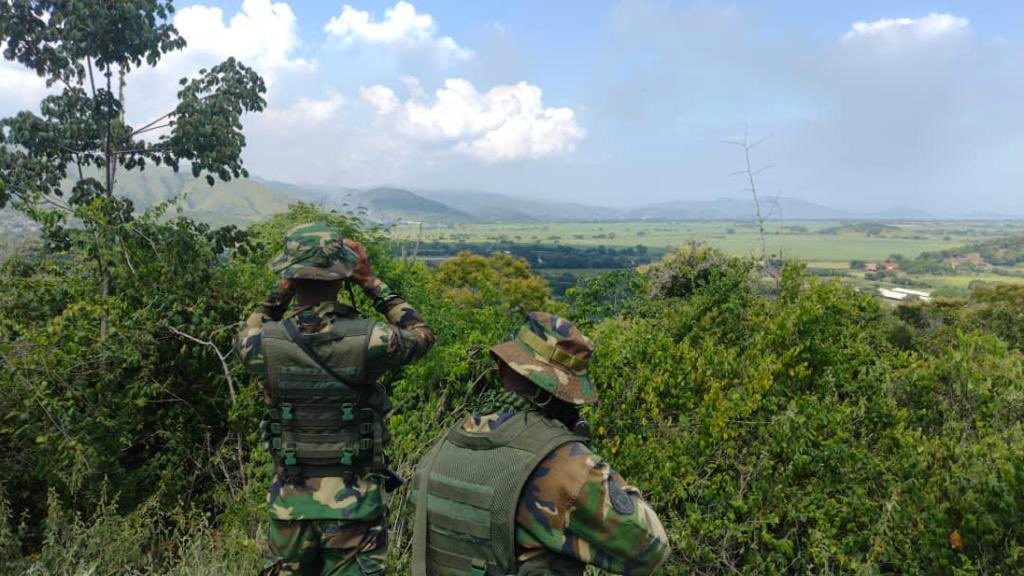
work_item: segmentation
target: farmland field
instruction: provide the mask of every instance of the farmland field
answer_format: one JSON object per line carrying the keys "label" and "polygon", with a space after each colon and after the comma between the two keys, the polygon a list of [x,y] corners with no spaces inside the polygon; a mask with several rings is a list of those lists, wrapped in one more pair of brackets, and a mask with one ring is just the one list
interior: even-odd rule
{"label": "farmland field", "polygon": [[[704,243],[734,256],[752,256],[761,253],[761,239],[757,226],[749,222],[699,221],[664,222],[658,221],[463,224],[426,226],[397,225],[392,232],[392,236],[411,247],[418,238],[422,246],[441,245],[457,251],[462,245],[471,250],[536,247],[535,254],[546,257],[544,247],[621,250],[643,246],[652,258],[692,243]],[[863,271],[851,269],[852,262],[883,262],[895,254],[912,259],[924,252],[947,250],[996,238],[1024,235],[1024,221],[841,222],[837,221],[772,221],[765,224],[765,248],[772,258],[804,260],[812,271],[846,279],[866,289],[892,285],[889,280],[866,280]],[[997,271],[950,274],[905,275],[904,282],[923,288],[962,292],[974,281],[1024,283],[1024,271],[1008,266]],[[567,270],[560,268],[538,272],[564,283]],[[596,273],[594,266],[576,273]],[[539,257],[530,262],[541,269]]]}
{"label": "farmland field", "polygon": [[[851,260],[882,260],[896,253],[912,258],[922,252],[951,248],[982,239],[1024,233],[1024,222],[931,222],[900,224],[855,225],[849,223],[822,221],[783,221],[766,223],[766,246],[769,253],[821,264],[825,267],[846,264]],[[507,242],[588,246],[625,247],[642,245],[654,250],[672,249],[693,242],[705,243],[733,255],[744,256],[758,253],[760,240],[757,227],[749,223],[713,222],[591,222],[573,223],[475,224],[424,227],[422,241],[468,242]],[[396,238],[414,240],[418,233],[418,227],[400,225],[393,230]],[[879,227],[879,232],[862,229]]]}

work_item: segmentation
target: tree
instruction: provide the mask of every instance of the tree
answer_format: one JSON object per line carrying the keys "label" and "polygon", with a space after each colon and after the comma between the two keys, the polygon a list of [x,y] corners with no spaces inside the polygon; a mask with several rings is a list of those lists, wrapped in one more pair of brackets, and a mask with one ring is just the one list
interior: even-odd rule
{"label": "tree", "polygon": [[[232,58],[181,81],[175,108],[139,127],[126,123],[124,94],[129,73],[144,66],[156,67],[163,55],[184,48],[186,43],[171,22],[175,8],[170,0],[109,0],[81,2],[50,0],[0,0],[0,41],[4,57],[36,72],[56,92],[41,100],[39,114],[27,110],[0,120],[0,209],[9,203],[42,225],[47,242],[59,248],[73,242],[86,243],[97,271],[99,296],[105,300],[113,290],[111,270],[123,256],[128,267],[132,266],[121,247],[127,234],[135,234],[132,202],[114,195],[117,170],[142,170],[149,164],[164,164],[176,171],[187,164],[195,177],[204,176],[209,184],[248,175],[239,156],[245,143],[240,120],[241,114],[263,110],[265,83],[255,71]],[[70,233],[67,224],[70,217],[81,222],[86,234]],[[100,321],[100,338],[107,338],[107,315]]]}
{"label": "tree", "polygon": [[547,284],[543,279],[532,274],[525,260],[501,253],[496,253],[488,257],[463,252],[441,264],[432,280],[435,290],[461,305],[472,307],[494,307],[502,310],[517,321],[531,310],[545,310],[556,312],[557,304],[551,300]]}

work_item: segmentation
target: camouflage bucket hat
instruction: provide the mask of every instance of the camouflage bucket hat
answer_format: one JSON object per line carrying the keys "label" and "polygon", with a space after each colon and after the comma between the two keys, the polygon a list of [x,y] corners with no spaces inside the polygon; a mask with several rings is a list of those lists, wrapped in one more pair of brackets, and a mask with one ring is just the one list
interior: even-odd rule
{"label": "camouflage bucket hat", "polygon": [[597,393],[592,384],[588,371],[589,361],[594,348],[592,341],[581,333],[571,322],[554,315],[542,312],[531,312],[513,340],[495,346],[490,350],[493,357],[505,363],[514,371],[560,400],[576,405],[596,403]]}
{"label": "camouflage bucket hat", "polygon": [[296,226],[286,233],[283,250],[270,263],[271,270],[282,278],[319,280],[330,281],[349,278],[357,260],[356,255],[344,245],[342,237],[335,228],[324,222],[313,222]]}

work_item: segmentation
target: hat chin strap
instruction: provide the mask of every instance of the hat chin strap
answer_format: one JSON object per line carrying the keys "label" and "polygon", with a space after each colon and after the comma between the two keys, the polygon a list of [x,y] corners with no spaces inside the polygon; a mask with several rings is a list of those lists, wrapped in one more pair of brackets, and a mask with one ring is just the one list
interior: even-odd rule
{"label": "hat chin strap", "polygon": [[[531,403],[540,408],[546,408],[553,400],[554,396],[545,390],[544,390],[539,387],[535,387],[535,391],[533,395],[527,399],[531,402]],[[543,403],[538,400],[538,397],[542,395],[546,395],[547,397]]]}

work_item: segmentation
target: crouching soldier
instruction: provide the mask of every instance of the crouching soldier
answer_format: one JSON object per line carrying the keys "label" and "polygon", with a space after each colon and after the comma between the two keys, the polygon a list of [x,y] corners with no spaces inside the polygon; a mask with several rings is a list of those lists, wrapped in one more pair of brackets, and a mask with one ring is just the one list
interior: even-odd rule
{"label": "crouching soldier", "polygon": [[[383,574],[387,546],[384,489],[398,478],[389,473],[383,451],[389,436],[383,417],[392,408],[385,388],[376,381],[386,370],[415,361],[430,349],[434,335],[418,313],[373,274],[363,245],[343,238],[325,222],[296,226],[286,234],[283,252],[272,261],[271,268],[281,279],[268,300],[250,316],[235,342],[236,351],[248,370],[254,373],[263,384],[267,413],[261,428],[274,462],[274,475],[268,496],[270,522],[268,575],[345,575]],[[352,307],[338,302],[337,294],[346,281],[359,286],[373,303],[373,308],[387,318],[387,323],[363,317]],[[287,307],[293,296],[297,306]]]}
{"label": "crouching soldier", "polygon": [[578,406],[596,401],[597,395],[587,370],[593,345],[571,322],[546,313],[531,313],[514,339],[491,348],[504,390],[492,393],[488,407],[450,430],[423,458],[415,474],[416,512],[413,546],[413,576],[582,575],[587,563],[613,573],[643,575],[653,573],[669,554],[666,534],[654,511],[631,486],[589,447],[586,424],[579,416]]}

